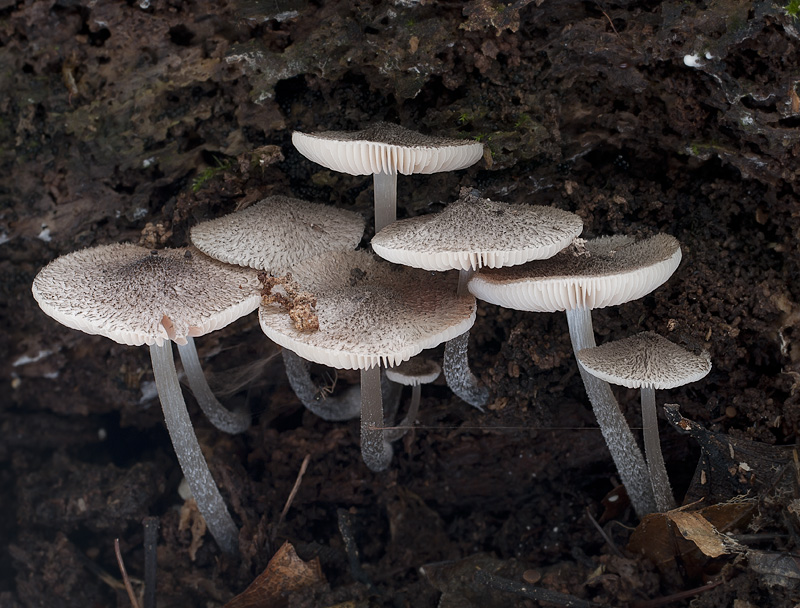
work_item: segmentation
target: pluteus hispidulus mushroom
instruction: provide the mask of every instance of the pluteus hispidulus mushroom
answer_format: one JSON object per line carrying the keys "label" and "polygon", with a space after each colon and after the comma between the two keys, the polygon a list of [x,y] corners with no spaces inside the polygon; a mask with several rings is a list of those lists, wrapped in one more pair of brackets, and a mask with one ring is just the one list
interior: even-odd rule
{"label": "pluteus hispidulus mushroom", "polygon": [[663,512],[674,508],[675,504],[660,445],[655,397],[655,390],[674,388],[703,379],[711,370],[711,361],[706,353],[697,355],[653,332],[645,332],[630,337],[606,343],[600,346],[583,349],[577,352],[578,363],[592,375],[612,384],[640,389],[645,452],[658,511]]}
{"label": "pluteus hispidulus mushroom", "polygon": [[264,333],[275,342],[308,360],[336,368],[361,370],[361,439],[363,460],[374,471],[384,470],[391,460],[392,450],[385,437],[380,368],[394,366],[469,329],[475,320],[475,299],[470,295],[457,295],[455,277],[391,265],[364,251],[353,251],[327,254],[301,262],[292,268],[292,278],[299,290],[313,298],[317,329],[304,329],[292,320],[285,307],[274,303],[262,303],[259,309],[259,319]]}
{"label": "pluteus hispidulus mushroom", "polygon": [[192,248],[151,251],[131,244],[113,244],[86,249],[59,257],[39,272],[32,285],[33,296],[44,312],[64,325],[90,334],[101,335],[125,345],[149,345],[156,385],[170,436],[181,467],[209,530],[223,551],[236,553],[238,545],[238,530],[211,475],[193,430],[176,372],[171,347],[172,341],[185,345],[192,336],[200,336],[225,326],[256,309],[260,300],[260,287],[255,271],[228,265],[213,259]]}
{"label": "pluteus hispidulus mushroom", "polygon": [[311,160],[327,168],[352,175],[373,175],[374,189],[375,232],[396,220],[397,174],[429,174],[466,168],[476,163],[483,155],[483,144],[470,140],[463,140],[425,135],[391,123],[380,122],[360,131],[326,131],[314,133],[293,132],[292,142],[300,153]]}
{"label": "pluteus hispidulus mushroom", "polygon": [[[549,259],[505,268],[480,270],[469,282],[469,290],[479,299],[512,309],[539,312],[566,311],[571,341],[575,352],[596,346],[590,310],[620,304],[643,297],[665,282],[676,271],[681,259],[680,245],[674,237],[661,234],[639,241],[623,236],[605,237],[579,242]],[[632,504],[640,517],[654,511],[656,506],[645,460],[607,382],[593,376],[578,366],[600,428]]]}

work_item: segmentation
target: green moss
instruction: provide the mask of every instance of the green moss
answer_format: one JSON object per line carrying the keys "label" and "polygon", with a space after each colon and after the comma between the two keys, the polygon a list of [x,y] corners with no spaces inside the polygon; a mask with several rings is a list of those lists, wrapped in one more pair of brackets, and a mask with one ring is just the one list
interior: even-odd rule
{"label": "green moss", "polygon": [[782,7],[785,13],[791,17],[797,19],[800,14],[800,0],[792,0],[786,5]]}
{"label": "green moss", "polygon": [[214,167],[210,167],[201,172],[198,176],[193,179],[191,188],[193,193],[197,193],[199,191],[212,179],[219,174],[231,168],[231,160],[222,160],[215,157],[215,162],[218,164]]}

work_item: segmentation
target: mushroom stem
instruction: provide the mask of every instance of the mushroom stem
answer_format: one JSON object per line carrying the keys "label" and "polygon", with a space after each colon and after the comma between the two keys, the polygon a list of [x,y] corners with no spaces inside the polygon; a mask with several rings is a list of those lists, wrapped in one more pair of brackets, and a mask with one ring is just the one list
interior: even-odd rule
{"label": "mushroom stem", "polygon": [[397,173],[373,173],[374,196],[375,233],[379,232],[384,227],[396,221]]}
{"label": "mushroom stem", "polygon": [[[640,518],[655,511],[655,501],[647,467],[643,456],[611,390],[608,383],[595,377],[577,364],[599,426],[615,465],[635,511]],[[590,308],[575,308],[566,312],[570,336],[574,352],[577,354],[581,349],[596,347],[593,329]]]}
{"label": "mushroom stem", "polygon": [[448,387],[460,398],[464,401],[482,411],[489,398],[489,390],[483,386],[469,368],[468,351],[469,330],[460,335],[446,342],[442,367]]}
{"label": "mushroom stem", "polygon": [[313,382],[309,371],[310,363],[289,349],[283,348],[282,353],[287,377],[294,392],[303,405],[314,414],[327,421],[341,421],[348,420],[358,417],[361,411],[360,395],[358,387],[353,387],[340,396],[335,397],[331,395],[320,397],[325,394]]}
{"label": "mushroom stem", "polygon": [[199,511],[203,517],[211,534],[224,552],[231,554],[238,554],[238,530],[211,475],[193,430],[178,379],[174,363],[171,340],[160,346],[154,344],[149,347],[155,380],[165,419],[166,425],[182,470],[191,490]]}
{"label": "mushroom stem", "polygon": [[411,386],[412,393],[408,411],[406,415],[399,423],[397,428],[390,431],[386,431],[386,439],[390,442],[396,441],[406,435],[408,431],[408,427],[413,427],[415,423],[418,414],[421,397],[421,384],[415,384]]}
{"label": "mushroom stem", "polygon": [[657,412],[655,398],[655,390],[652,386],[644,387],[640,388],[641,398],[644,444],[646,457],[655,499],[656,507],[659,512],[664,512],[675,508],[676,504],[665,466],[660,444],[658,428]]}
{"label": "mushroom stem", "polygon": [[216,398],[210,388],[200,363],[193,338],[189,335],[185,344],[178,344],[179,353],[189,386],[197,401],[199,406],[213,426],[222,431],[231,434],[237,434],[243,432],[249,428],[251,423],[251,417],[247,407],[233,412],[224,407]]}
{"label": "mushroom stem", "polygon": [[468,283],[469,281],[475,273],[475,269],[469,268],[471,269],[459,269],[459,281],[457,289],[457,296],[466,296],[471,295],[468,289]]}
{"label": "mushroom stem", "polygon": [[385,437],[383,407],[381,389],[381,373],[380,366],[376,365],[370,369],[361,371],[361,442],[362,458],[367,467],[373,471],[378,472],[385,470],[389,465],[393,455],[392,445],[387,442]]}

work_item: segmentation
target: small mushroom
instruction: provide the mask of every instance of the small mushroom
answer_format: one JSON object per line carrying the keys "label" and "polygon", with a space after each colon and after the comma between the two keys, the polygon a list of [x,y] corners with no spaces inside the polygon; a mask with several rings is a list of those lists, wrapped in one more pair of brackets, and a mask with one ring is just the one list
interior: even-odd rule
{"label": "small mushroom", "polygon": [[644,332],[631,337],[611,342],[592,348],[586,348],[577,352],[577,358],[583,369],[601,380],[630,388],[640,388],[645,451],[657,508],[661,512],[674,509],[675,503],[665,466],[659,439],[655,393],[656,389],[675,388],[704,378],[711,370],[711,361],[707,354],[696,355],[653,332]]}
{"label": "small mushroom", "polygon": [[[665,282],[676,271],[681,259],[680,245],[674,237],[660,234],[637,242],[625,236],[606,237],[578,242],[551,258],[506,268],[481,270],[473,276],[468,285],[470,292],[480,299],[512,309],[539,312],[565,311],[574,352],[596,346],[591,317],[591,309],[621,304],[644,296]],[[607,382],[594,377],[579,366],[579,370],[601,431],[636,512],[641,517],[655,510],[655,501],[645,460]]]}
{"label": "small mushroom", "polygon": [[[499,268],[551,257],[569,245],[582,232],[583,222],[577,215],[553,207],[505,203],[482,198],[476,190],[462,188],[459,199],[440,212],[397,221],[383,228],[370,242],[375,253],[391,262],[434,271],[459,270],[459,293],[467,293],[466,285],[473,272],[481,268]],[[468,333],[447,342],[444,357],[444,371],[448,386],[462,400],[480,409],[488,402],[489,394],[470,370],[468,359]]]}
{"label": "small mushroom", "polygon": [[261,303],[259,317],[263,332],[276,343],[311,361],[337,368],[361,370],[361,439],[363,460],[370,469],[380,472],[388,466],[393,452],[385,437],[380,367],[394,366],[421,352],[468,330],[475,320],[475,300],[471,295],[457,296],[454,277],[390,265],[363,250],[328,254],[303,261],[293,267],[292,274],[297,286],[315,298],[318,329],[310,331],[299,328],[282,307],[273,303]]}
{"label": "small mushroom", "polygon": [[32,287],[33,296],[44,312],[67,327],[106,337],[125,345],[149,345],[156,385],[170,436],[181,467],[209,530],[223,551],[235,554],[238,546],[238,530],[211,475],[194,434],[174,365],[171,342],[186,343],[189,339],[224,327],[240,317],[254,311],[261,299],[255,271],[231,266],[210,258],[195,249],[150,251],[130,244],[113,244],[86,249],[56,258],[37,274]]}
{"label": "small mushroom", "polygon": [[[293,265],[307,258],[330,251],[356,249],[364,233],[364,220],[359,214],[325,205],[274,194],[245,209],[194,226],[190,233],[193,244],[210,256],[221,261],[262,270],[273,275],[285,275]],[[346,420],[360,415],[360,400],[357,395],[328,396],[323,402],[318,397],[320,391],[311,378],[308,363],[284,350],[283,355],[284,365],[289,383],[298,398],[308,410],[326,420]]]}
{"label": "small mushroom", "polygon": [[[421,385],[434,382],[439,376],[441,372],[441,366],[433,360],[418,356],[408,360],[397,366],[386,369],[385,374],[388,379],[398,384],[412,387],[412,394],[407,415],[400,423],[400,427],[414,426],[418,414],[421,397]],[[395,441],[405,435],[407,428],[401,428],[396,431],[387,433],[387,441]]]}
{"label": "small mushroom", "polygon": [[295,130],[291,139],[299,152],[311,160],[336,171],[353,175],[373,175],[374,187],[375,232],[396,220],[396,202],[397,174],[429,174],[466,168],[476,163],[483,155],[483,144],[470,140],[462,140],[424,135],[391,123],[379,122],[363,130],[354,132],[330,131],[307,134]]}

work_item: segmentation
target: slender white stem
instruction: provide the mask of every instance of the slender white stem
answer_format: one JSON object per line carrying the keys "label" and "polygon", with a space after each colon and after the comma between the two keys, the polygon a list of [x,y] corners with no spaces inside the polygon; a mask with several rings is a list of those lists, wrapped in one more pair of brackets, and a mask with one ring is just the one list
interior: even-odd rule
{"label": "slender white stem", "polygon": [[471,269],[459,269],[459,281],[457,290],[457,294],[459,297],[469,295],[468,286],[469,281],[475,273],[475,270],[470,268]]}
{"label": "slender white stem", "polygon": [[348,420],[358,417],[361,411],[360,392],[359,387],[354,387],[337,396],[327,395],[313,382],[309,371],[310,363],[289,349],[283,348],[282,353],[287,377],[292,388],[298,398],[309,411],[327,421],[339,421]]}
{"label": "slender white stem", "polygon": [[[590,374],[578,362],[578,367],[599,426],[621,479],[636,513],[640,518],[655,511],[655,501],[647,467],[643,456],[611,390],[608,383]],[[566,311],[569,330],[573,348],[576,354],[582,349],[596,346],[593,330],[590,309],[578,308]]]}
{"label": "slender white stem", "polygon": [[385,439],[383,407],[381,389],[381,373],[380,366],[376,366],[368,370],[361,370],[361,446],[363,462],[372,470],[378,472],[385,470],[390,464],[393,453],[392,447]]}
{"label": "slender white stem", "polygon": [[377,234],[384,227],[396,221],[397,178],[397,174],[377,173],[373,175],[374,191],[374,199],[375,233]]}
{"label": "slender white stem", "polygon": [[448,387],[460,398],[464,401],[482,411],[489,398],[489,392],[486,387],[482,386],[469,367],[468,352],[469,331],[446,342],[442,367]]}
{"label": "slender white stem", "polygon": [[660,444],[655,396],[655,389],[651,387],[641,387],[641,398],[644,444],[646,457],[658,512],[664,512],[675,508],[676,504],[665,466]]}
{"label": "slender white stem", "polygon": [[235,411],[231,411],[224,407],[216,398],[210,388],[200,363],[193,338],[189,336],[185,345],[178,344],[179,353],[188,383],[201,409],[213,426],[222,431],[231,434],[237,434],[249,429],[251,422],[250,412],[245,408]]}
{"label": "slender white stem", "polygon": [[227,553],[234,554],[238,553],[238,530],[212,477],[193,430],[176,372],[172,350],[172,341],[167,341],[163,346],[151,345],[150,351],[156,385],[164,414],[166,425],[182,470],[191,490],[199,511],[205,520],[208,529],[222,550]]}
{"label": "slender white stem", "polygon": [[398,428],[390,431],[386,431],[385,436],[387,441],[392,442],[397,440],[406,435],[408,431],[408,427],[413,427],[415,423],[419,411],[419,407],[421,399],[421,384],[416,384],[411,386],[412,390],[411,399],[408,411],[405,417],[398,424]]}

